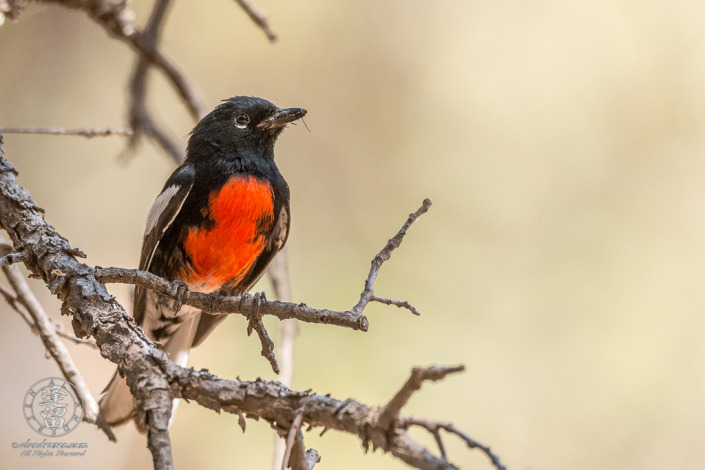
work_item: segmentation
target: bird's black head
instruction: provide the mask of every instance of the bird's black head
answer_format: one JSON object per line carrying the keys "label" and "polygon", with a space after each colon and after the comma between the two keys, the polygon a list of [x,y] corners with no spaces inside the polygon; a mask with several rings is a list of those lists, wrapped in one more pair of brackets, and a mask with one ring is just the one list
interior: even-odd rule
{"label": "bird's black head", "polygon": [[288,123],[298,120],[306,114],[306,110],[298,108],[281,109],[270,102],[261,98],[238,96],[225,101],[200,121],[193,130],[188,144],[187,159],[192,161],[219,155],[230,154],[242,156],[251,155],[264,158],[272,158],[275,140]]}

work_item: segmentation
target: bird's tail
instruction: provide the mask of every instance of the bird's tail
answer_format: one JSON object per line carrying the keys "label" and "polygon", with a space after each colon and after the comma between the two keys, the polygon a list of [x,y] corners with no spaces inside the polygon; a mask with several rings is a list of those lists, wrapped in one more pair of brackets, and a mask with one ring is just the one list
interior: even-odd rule
{"label": "bird's tail", "polygon": [[[117,370],[99,401],[101,417],[110,425],[114,426],[122,424],[135,416],[135,404],[134,399],[124,378],[120,377]],[[188,319],[184,320],[172,334],[164,346],[164,350],[172,361],[182,366],[186,365],[200,316],[200,312],[192,314],[184,312],[179,313],[188,315]],[[173,400],[171,418],[169,424],[173,422],[174,416],[179,403],[179,399]],[[138,422],[138,428],[142,427]]]}
{"label": "bird's tail", "polygon": [[112,426],[119,425],[125,422],[133,416],[134,406],[134,400],[125,379],[119,376],[118,372],[116,371],[108,385],[104,391],[99,403],[100,413],[107,423]]}

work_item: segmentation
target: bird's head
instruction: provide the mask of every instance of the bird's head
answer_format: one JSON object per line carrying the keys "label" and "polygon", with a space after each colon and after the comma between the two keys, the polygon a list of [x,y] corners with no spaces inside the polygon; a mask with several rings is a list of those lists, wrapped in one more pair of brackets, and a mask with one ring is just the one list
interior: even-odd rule
{"label": "bird's head", "polygon": [[238,96],[225,101],[200,121],[193,130],[188,145],[187,158],[191,160],[215,154],[257,155],[266,158],[272,158],[275,141],[287,124],[295,121],[305,116],[307,110],[299,108],[281,109],[265,99],[253,97]]}

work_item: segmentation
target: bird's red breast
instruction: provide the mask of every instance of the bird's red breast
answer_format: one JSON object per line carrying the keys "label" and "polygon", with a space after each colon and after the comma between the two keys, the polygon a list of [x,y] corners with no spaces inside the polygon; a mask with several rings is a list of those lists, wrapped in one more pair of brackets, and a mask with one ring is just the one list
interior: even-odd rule
{"label": "bird's red breast", "polygon": [[234,176],[219,191],[211,194],[207,208],[207,217],[213,221],[213,226],[206,228],[190,228],[183,246],[190,259],[190,266],[182,274],[182,279],[193,288],[207,292],[216,290],[229,282],[237,284],[254,264],[267,243],[266,235],[270,230],[274,221],[273,204],[273,191],[269,182],[252,176]]}

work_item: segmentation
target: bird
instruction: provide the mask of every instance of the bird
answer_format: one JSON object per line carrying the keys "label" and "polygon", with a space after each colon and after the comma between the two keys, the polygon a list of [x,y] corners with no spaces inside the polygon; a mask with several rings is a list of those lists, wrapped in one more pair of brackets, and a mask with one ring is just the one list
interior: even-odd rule
{"label": "bird", "polygon": [[[249,290],[263,274],[271,261],[287,242],[290,223],[290,191],[274,160],[275,141],[286,126],[304,117],[308,111],[301,108],[280,108],[260,97],[237,96],[226,100],[201,120],[190,134],[184,163],[171,174],[148,213],[143,239],[139,268],[171,281],[181,281],[192,291],[235,295]],[[134,292],[133,317],[149,338],[160,343],[170,359],[181,366],[186,365],[190,349],[199,345],[226,316],[204,312],[137,285]],[[143,416],[137,412],[134,401],[125,380],[116,372],[100,399],[100,416],[109,426],[117,426],[133,419],[140,430],[144,430]],[[172,421],[179,401],[175,399],[172,405]]]}

